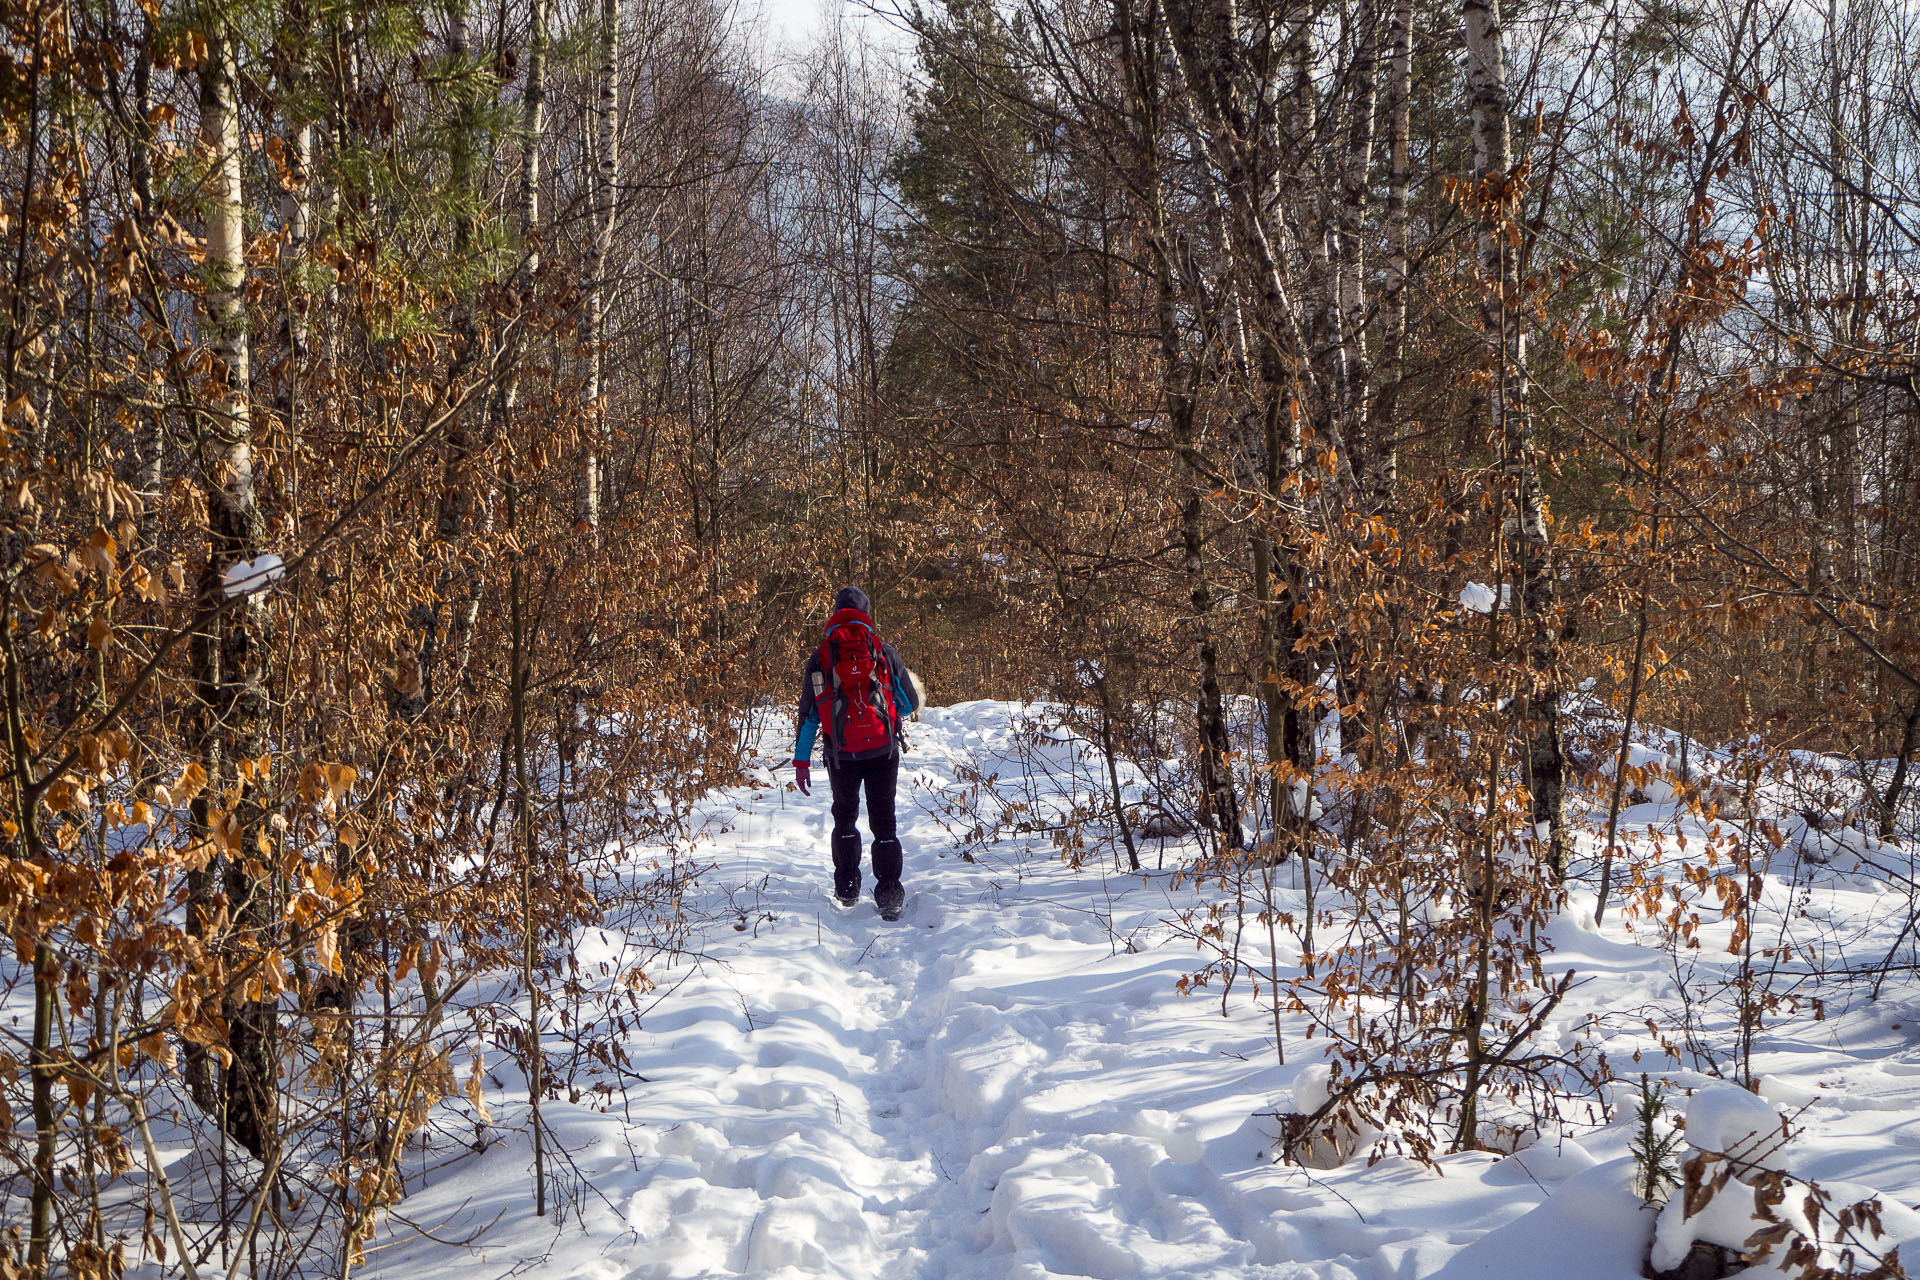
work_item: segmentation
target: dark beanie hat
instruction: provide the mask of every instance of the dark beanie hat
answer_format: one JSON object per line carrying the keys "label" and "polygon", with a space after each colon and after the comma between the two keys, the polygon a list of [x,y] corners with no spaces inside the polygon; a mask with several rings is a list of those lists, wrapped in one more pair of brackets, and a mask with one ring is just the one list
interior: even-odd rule
{"label": "dark beanie hat", "polygon": [[870,601],[865,592],[854,586],[848,586],[840,589],[835,599],[834,611],[850,609],[863,613],[871,614]]}

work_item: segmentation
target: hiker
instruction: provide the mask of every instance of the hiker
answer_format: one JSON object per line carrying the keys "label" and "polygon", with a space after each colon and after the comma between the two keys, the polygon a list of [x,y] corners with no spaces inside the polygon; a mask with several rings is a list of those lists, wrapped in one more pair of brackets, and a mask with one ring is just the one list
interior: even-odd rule
{"label": "hiker", "polygon": [[910,672],[893,647],[880,639],[873,625],[868,596],[851,585],[839,590],[820,645],[805,663],[799,699],[798,734],[792,757],[801,794],[811,795],[810,759],[818,730],[827,729],[823,748],[832,798],[834,893],[843,908],[857,904],[861,885],[861,838],[856,826],[862,786],[865,790],[868,826],[873,839],[874,900],[883,918],[896,919],[904,903],[902,848],[896,836],[895,795],[904,721],[919,705]]}

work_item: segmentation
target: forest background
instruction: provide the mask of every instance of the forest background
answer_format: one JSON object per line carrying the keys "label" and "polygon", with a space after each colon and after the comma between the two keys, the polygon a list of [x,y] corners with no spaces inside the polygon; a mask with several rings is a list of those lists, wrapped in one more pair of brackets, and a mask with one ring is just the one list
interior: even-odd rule
{"label": "forest background", "polygon": [[[153,1154],[147,1100],[177,1081],[211,1141],[253,1163],[238,1225],[257,1231],[293,1152],[337,1153],[324,1196],[341,1275],[399,1189],[398,1156],[438,1099],[460,1091],[446,1027],[481,1018],[527,1074],[537,1136],[547,1014],[578,982],[564,945],[575,923],[627,912],[674,947],[680,869],[638,884],[595,875],[607,851],[677,835],[694,799],[741,776],[753,708],[783,703],[834,586],[855,581],[939,699],[1048,699],[1071,710],[1110,761],[1184,761],[1158,802],[1224,868],[1344,849],[1339,892],[1392,905],[1424,877],[1477,894],[1461,938],[1388,931],[1340,961],[1450,1033],[1443,1058],[1367,1084],[1453,1095],[1449,1143],[1480,1143],[1473,1103],[1500,1059],[1488,971],[1523,1029],[1540,923],[1573,878],[1620,902],[1659,904],[1616,840],[1636,725],[1679,734],[1678,788],[1705,811],[1743,815],[1768,761],[1817,750],[1852,766],[1808,811],[1910,840],[1909,770],[1920,733],[1919,103],[1920,13],[1895,0],[1653,2],[960,0],[895,16],[911,48],[890,53],[838,17],[794,60],[770,60],[719,0],[417,4],[369,0],[5,0],[0,41],[0,693],[5,749],[0,908],[17,960],[5,979],[27,1016],[0,1047],[0,1197],[26,1209],[2,1267],[106,1275],[125,1263],[100,1188]],[[148,1256],[187,1253],[161,1178],[142,1194]],[[1715,783],[1689,775],[1689,742],[1735,752]],[[481,975],[517,974],[518,1002],[466,1003]],[[1134,854],[1116,770],[1107,840]]]}

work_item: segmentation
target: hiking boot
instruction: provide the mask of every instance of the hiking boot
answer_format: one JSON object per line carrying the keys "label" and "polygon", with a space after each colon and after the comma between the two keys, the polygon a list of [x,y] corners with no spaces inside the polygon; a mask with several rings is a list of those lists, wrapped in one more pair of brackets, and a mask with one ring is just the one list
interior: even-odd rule
{"label": "hiking boot", "polygon": [[876,905],[883,919],[894,920],[899,917],[903,909],[906,895],[902,886],[898,882],[876,887],[875,894]]}
{"label": "hiking boot", "polygon": [[835,896],[842,907],[857,904],[862,884],[862,844],[858,830],[836,832],[832,839],[832,874]]}
{"label": "hiking boot", "polygon": [[834,899],[841,908],[849,908],[857,905],[860,893],[860,880],[857,874],[851,878],[836,874],[834,885]]}

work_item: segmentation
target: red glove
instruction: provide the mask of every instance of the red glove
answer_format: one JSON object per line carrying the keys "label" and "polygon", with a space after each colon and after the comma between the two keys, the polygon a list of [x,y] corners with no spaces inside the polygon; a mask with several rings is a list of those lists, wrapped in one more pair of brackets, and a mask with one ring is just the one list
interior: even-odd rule
{"label": "red glove", "polygon": [[803,761],[795,760],[794,765],[796,776],[796,783],[803,796],[810,796],[810,761]]}

